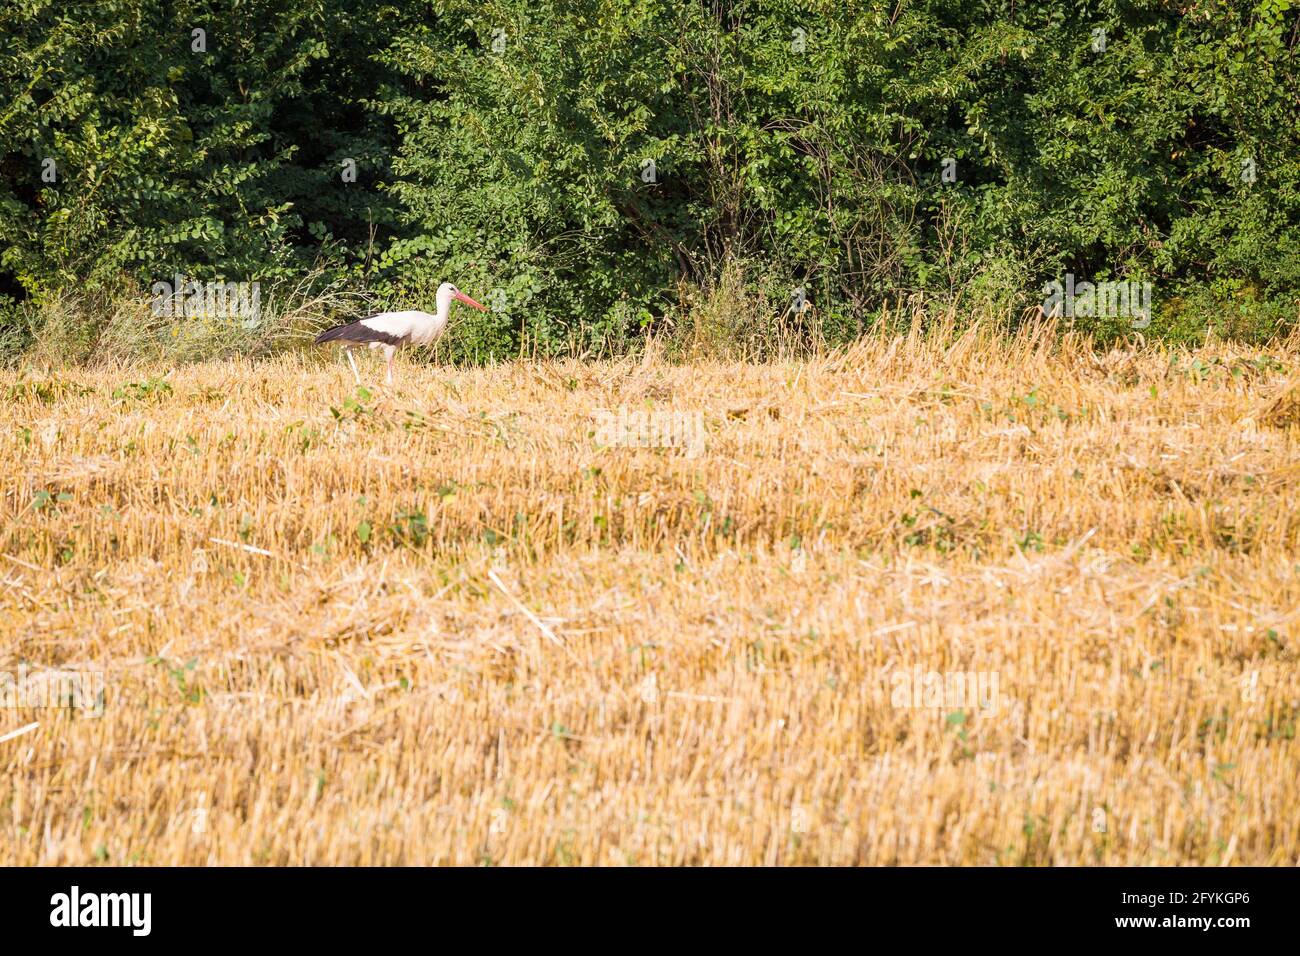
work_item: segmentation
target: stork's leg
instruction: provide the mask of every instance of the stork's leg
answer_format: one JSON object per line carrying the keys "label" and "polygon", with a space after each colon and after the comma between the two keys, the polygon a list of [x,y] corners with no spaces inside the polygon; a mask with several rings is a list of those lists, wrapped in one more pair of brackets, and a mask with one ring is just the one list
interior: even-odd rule
{"label": "stork's leg", "polygon": [[358,386],[360,386],[361,382],[358,370],[353,356],[353,352],[351,348],[345,348],[348,360],[354,373],[354,377]]}
{"label": "stork's leg", "polygon": [[392,386],[393,378],[393,362],[396,351],[396,346],[389,345],[385,347],[385,354],[387,365],[387,384]]}

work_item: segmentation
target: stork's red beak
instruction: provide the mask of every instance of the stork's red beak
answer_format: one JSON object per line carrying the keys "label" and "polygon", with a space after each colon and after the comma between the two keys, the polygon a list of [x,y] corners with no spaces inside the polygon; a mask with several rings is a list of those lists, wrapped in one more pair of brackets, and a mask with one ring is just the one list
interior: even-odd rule
{"label": "stork's red beak", "polygon": [[486,307],[472,298],[461,292],[457,291],[453,297],[457,300],[482,311],[487,311]]}

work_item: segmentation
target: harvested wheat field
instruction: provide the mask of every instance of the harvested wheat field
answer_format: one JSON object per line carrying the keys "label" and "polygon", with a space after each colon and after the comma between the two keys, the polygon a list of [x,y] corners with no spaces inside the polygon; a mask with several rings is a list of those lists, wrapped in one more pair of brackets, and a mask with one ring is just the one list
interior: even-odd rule
{"label": "harvested wheat field", "polygon": [[[990,336],[875,338],[837,356],[780,363],[520,362],[476,370],[401,363],[395,387],[357,390],[345,365],[310,356],[151,369],[1,373],[0,454],[7,463],[0,506],[0,665],[10,706],[0,711],[0,864],[1294,864],[1300,861],[1299,671],[1300,575],[1300,418],[1294,350],[1136,348],[1102,353],[1044,329],[1005,342]],[[32,700],[51,675],[101,675],[103,698]]]}

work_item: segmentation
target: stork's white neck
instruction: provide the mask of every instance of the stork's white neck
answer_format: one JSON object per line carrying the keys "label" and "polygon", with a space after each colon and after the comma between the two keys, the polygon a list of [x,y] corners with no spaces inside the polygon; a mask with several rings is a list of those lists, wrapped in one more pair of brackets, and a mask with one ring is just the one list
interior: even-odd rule
{"label": "stork's white neck", "polygon": [[449,318],[452,296],[452,291],[445,284],[437,290],[435,301],[436,305],[436,327],[440,330],[445,326]]}

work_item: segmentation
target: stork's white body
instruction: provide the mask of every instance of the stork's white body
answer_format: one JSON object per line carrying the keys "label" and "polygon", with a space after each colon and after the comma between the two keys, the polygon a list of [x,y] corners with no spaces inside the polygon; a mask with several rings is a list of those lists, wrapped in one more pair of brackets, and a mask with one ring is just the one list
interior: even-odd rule
{"label": "stork's white body", "polygon": [[[417,310],[386,312],[360,320],[360,324],[372,329],[400,339],[402,344],[421,345],[429,345],[439,337],[445,329],[448,321],[449,304],[436,315]],[[392,347],[377,341],[369,343],[371,348]]]}
{"label": "stork's white body", "polygon": [[429,345],[442,335],[448,323],[452,300],[460,300],[483,311],[482,305],[459,291],[451,282],[444,282],[439,287],[435,298],[437,311],[433,314],[418,310],[387,312],[371,316],[324,332],[315,341],[319,343],[337,341],[343,345],[358,385],[361,379],[351,350],[365,344],[372,349],[380,348],[384,349],[387,368],[387,383],[392,384],[392,364],[395,353],[401,345]]}

